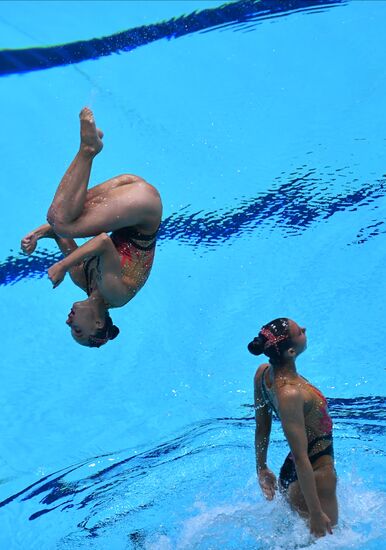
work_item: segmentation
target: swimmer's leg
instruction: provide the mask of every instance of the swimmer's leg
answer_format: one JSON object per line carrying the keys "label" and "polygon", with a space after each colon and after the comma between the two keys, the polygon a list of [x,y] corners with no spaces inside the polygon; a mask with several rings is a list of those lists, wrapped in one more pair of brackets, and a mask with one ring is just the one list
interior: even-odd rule
{"label": "swimmer's leg", "polygon": [[[338,521],[338,506],[336,493],[337,479],[334,467],[329,464],[320,467],[314,471],[316,486],[318,495],[323,512],[328,516],[331,522],[332,526],[336,525]],[[306,503],[298,481],[295,481],[290,484],[286,493],[287,498],[292,508],[298,512],[303,517],[307,519],[309,515]]]}
{"label": "swimmer's leg", "polygon": [[[160,223],[162,211],[162,206],[158,190],[139,178],[131,185],[120,185],[108,190],[102,195],[87,202],[81,215],[75,220],[69,223],[58,222],[55,227],[55,232],[61,236],[74,238],[81,237],[89,237],[131,226],[136,226],[142,231],[150,233],[156,231]],[[117,176],[124,181],[127,175]]]}
{"label": "swimmer's leg", "polygon": [[103,146],[101,139],[104,134],[96,128],[92,110],[85,108],[80,112],[81,142],[79,151],[70,166],[67,170],[60,183],[48,212],[47,216],[47,220],[54,229],[57,224],[67,224],[77,219],[82,213],[87,195],[87,188],[89,181],[93,159],[101,150]]}

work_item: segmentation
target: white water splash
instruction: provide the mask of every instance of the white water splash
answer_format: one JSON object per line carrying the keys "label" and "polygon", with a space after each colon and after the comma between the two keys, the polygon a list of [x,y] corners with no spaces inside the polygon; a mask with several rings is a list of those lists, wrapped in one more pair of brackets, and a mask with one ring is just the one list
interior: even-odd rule
{"label": "white water splash", "polygon": [[340,509],[340,517],[339,526],[334,529],[334,534],[316,540],[310,536],[306,523],[290,510],[286,502],[280,496],[270,503],[263,501],[259,496],[254,502],[242,500],[229,504],[224,503],[211,507],[206,507],[202,501],[196,503],[197,513],[186,519],[175,532],[175,535],[163,535],[146,543],[146,550],[238,550],[294,550],[312,547],[316,550],[333,549],[366,549],[377,545],[377,539],[386,537],[386,522],[380,521],[386,507],[386,494],[367,489],[363,480],[349,478],[339,484],[338,494]]}

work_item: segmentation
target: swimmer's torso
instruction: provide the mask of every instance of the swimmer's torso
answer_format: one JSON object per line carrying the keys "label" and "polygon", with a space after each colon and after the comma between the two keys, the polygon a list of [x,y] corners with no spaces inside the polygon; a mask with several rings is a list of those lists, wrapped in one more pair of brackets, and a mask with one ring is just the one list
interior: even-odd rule
{"label": "swimmer's torso", "polygon": [[121,262],[121,272],[123,280],[125,279],[133,285],[136,293],[144,284],[149,276],[154,259],[157,233],[149,234],[143,234],[133,228],[129,227],[115,231],[111,234],[111,238],[120,256]]}
{"label": "swimmer's torso", "polygon": [[[140,290],[145,283],[150,273],[154,259],[156,240],[156,233],[149,235],[143,235],[132,228],[124,228],[113,232],[110,236],[120,257],[122,282],[127,283],[127,298],[126,303],[133,298],[136,293]],[[101,287],[102,279],[101,271],[99,265],[100,260],[99,257],[92,257],[85,261],[83,266],[86,280],[86,291],[89,296],[92,292]]]}
{"label": "swimmer's torso", "polygon": [[273,384],[268,371],[269,366],[262,372],[262,394],[265,399],[267,405],[273,409],[279,418],[280,404],[277,397],[277,393],[282,392],[285,387],[290,386],[296,386],[301,392],[304,402],[303,406],[306,435],[309,444],[316,443],[312,445],[312,455],[317,453],[329,446],[332,440],[332,421],[329,413],[326,399],[320,391],[301,376],[297,375],[296,379],[275,381]]}

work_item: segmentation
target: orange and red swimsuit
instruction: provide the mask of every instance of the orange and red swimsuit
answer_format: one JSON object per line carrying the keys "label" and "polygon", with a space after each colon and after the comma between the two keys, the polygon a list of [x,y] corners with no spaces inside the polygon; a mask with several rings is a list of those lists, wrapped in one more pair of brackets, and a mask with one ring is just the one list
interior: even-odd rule
{"label": "orange and red swimsuit", "polygon": [[[319,457],[327,455],[333,457],[332,421],[328,411],[327,401],[322,393],[305,379],[302,377],[308,390],[313,394],[313,401],[311,409],[305,416],[305,423],[308,446],[307,452],[309,459],[312,465]],[[283,465],[280,471],[279,480],[281,485],[285,490],[292,482],[297,480],[297,475],[294,460],[291,451],[287,456]],[[261,383],[261,392],[265,403],[275,414],[280,419],[278,412],[269,396],[269,393],[265,383],[264,376],[269,366],[262,372]]]}
{"label": "orange and red swimsuit", "polygon": [[[142,287],[149,275],[154,260],[157,231],[150,235],[143,234],[132,227],[125,227],[111,233],[110,237],[116,249],[120,256],[122,273],[123,276],[135,277],[138,282],[138,290]],[[84,261],[83,264],[86,280],[86,291],[89,296],[95,285],[94,278],[99,274],[99,262],[100,258],[94,256]],[[93,262],[96,258],[96,263]]]}
{"label": "orange and red swimsuit", "polygon": [[145,268],[150,270],[154,259],[157,231],[150,235],[142,234],[132,227],[126,227],[112,232],[110,236],[114,244],[114,245],[121,257],[121,265],[123,268],[127,261],[130,263],[135,259],[140,260],[142,264]]}

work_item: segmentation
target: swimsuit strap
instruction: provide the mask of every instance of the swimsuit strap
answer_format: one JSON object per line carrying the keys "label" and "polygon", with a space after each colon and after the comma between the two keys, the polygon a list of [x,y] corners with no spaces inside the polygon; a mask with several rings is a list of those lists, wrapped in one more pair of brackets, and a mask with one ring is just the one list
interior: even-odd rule
{"label": "swimsuit strap", "polygon": [[90,262],[91,262],[93,258],[92,257],[83,261],[83,267],[85,276],[86,284],[86,292],[89,297],[90,295],[90,272],[89,270],[90,266]]}
{"label": "swimsuit strap", "polygon": [[267,387],[266,386],[264,378],[266,372],[269,367],[269,365],[267,365],[264,370],[261,377],[261,392],[263,396],[263,398],[266,404],[276,415],[279,419],[279,415],[272,401],[269,396]]}
{"label": "swimsuit strap", "polygon": [[86,283],[86,292],[89,297],[91,293],[91,272],[90,265],[93,260],[97,259],[96,269],[97,268],[98,270],[99,266],[100,258],[99,256],[93,256],[83,261],[83,267],[85,275]]}

